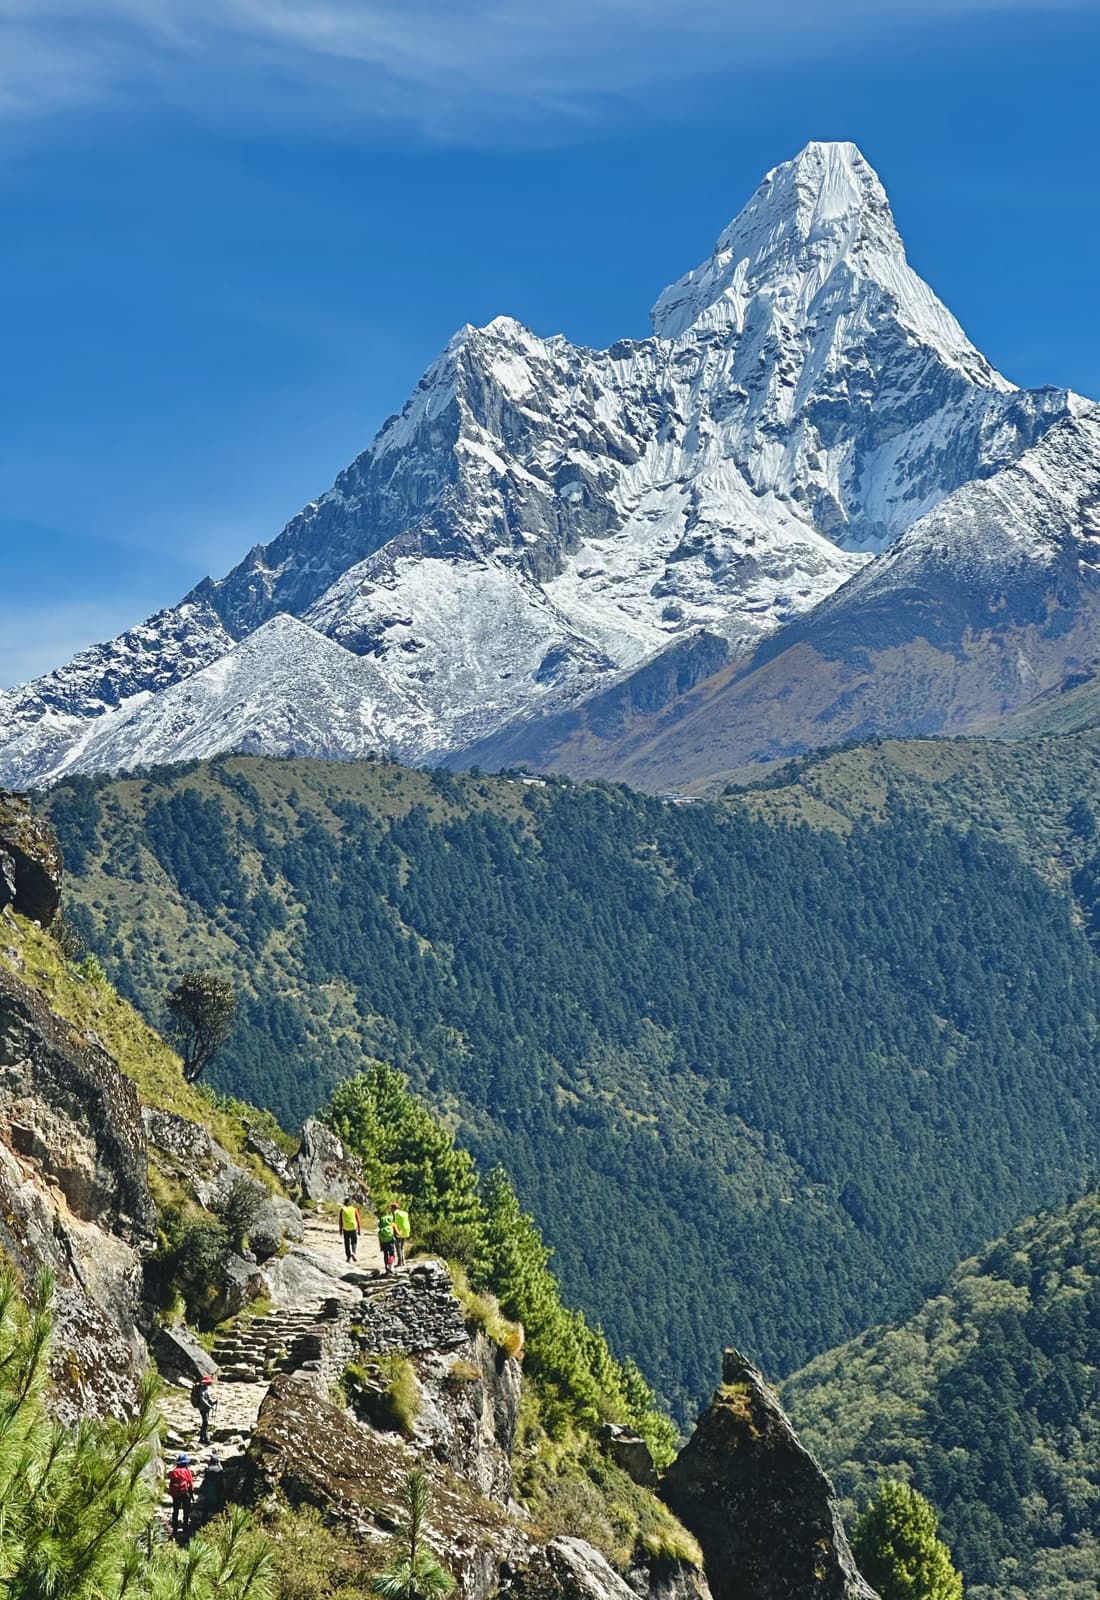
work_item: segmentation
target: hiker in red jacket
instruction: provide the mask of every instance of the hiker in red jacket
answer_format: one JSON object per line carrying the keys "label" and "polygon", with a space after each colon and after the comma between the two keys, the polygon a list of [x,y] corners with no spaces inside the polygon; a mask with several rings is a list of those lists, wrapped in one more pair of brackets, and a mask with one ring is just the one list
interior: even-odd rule
{"label": "hiker in red jacket", "polygon": [[173,1536],[177,1535],[181,1523],[184,1542],[189,1537],[192,1505],[194,1494],[194,1481],[190,1466],[190,1458],[185,1454],[179,1454],[175,1465],[168,1474],[168,1490],[172,1504],[171,1529]]}

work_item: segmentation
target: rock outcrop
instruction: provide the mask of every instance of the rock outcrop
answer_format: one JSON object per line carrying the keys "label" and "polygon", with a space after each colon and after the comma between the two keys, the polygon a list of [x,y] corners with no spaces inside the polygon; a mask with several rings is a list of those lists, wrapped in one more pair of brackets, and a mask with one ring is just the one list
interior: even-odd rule
{"label": "rock outcrop", "polygon": [[808,1451],[799,1442],[778,1398],[751,1363],[733,1349],[725,1351],[722,1383],[661,1485],[662,1497],[700,1543],[714,1600],[876,1600],[875,1593],[858,1572],[842,1525],[831,1483]]}
{"label": "rock outcrop", "polygon": [[[302,1214],[296,1205],[283,1197],[268,1193],[252,1174],[242,1169],[204,1127],[175,1113],[146,1107],[143,1116],[149,1144],[161,1167],[185,1187],[195,1200],[208,1209],[218,1213],[236,1187],[255,1192],[254,1214],[248,1228],[250,1252],[261,1262],[274,1257],[285,1241],[302,1238]],[[239,1304],[223,1311],[225,1316],[235,1314]]]}
{"label": "rock outcrop", "polygon": [[340,1202],[349,1197],[359,1203],[369,1203],[362,1168],[345,1149],[339,1137],[317,1119],[310,1118],[303,1124],[301,1145],[296,1161],[298,1184],[305,1199],[317,1202]]}
{"label": "rock outcrop", "polygon": [[277,1377],[261,1406],[246,1460],[243,1481],[245,1495],[256,1502],[278,1492],[294,1504],[309,1504],[367,1541],[384,1541],[401,1518],[400,1490],[406,1473],[417,1464],[426,1468],[431,1486],[430,1545],[457,1580],[457,1593],[464,1600],[485,1600],[498,1593],[513,1600],[711,1600],[703,1575],[674,1562],[664,1563],[651,1584],[640,1567],[628,1584],[590,1544],[571,1536],[548,1539],[531,1522],[480,1494],[468,1472],[437,1462],[391,1434],[379,1433],[319,1397],[316,1388],[302,1376]]}
{"label": "rock outcrop", "polygon": [[138,1328],[142,1259],[155,1238],[155,1211],[147,1180],[146,1146],[137,1093],[102,1046],[70,1030],[34,991],[0,965],[0,1249],[31,1280],[47,1267],[56,1277],[56,1329],[52,1367],[59,1416],[67,1420],[83,1414],[125,1411],[132,1401],[147,1354]]}
{"label": "rock outcrop", "polygon": [[[279,1490],[293,1504],[310,1504],[367,1540],[383,1541],[400,1520],[400,1492],[406,1472],[425,1461],[417,1451],[390,1435],[379,1434],[321,1398],[309,1380],[294,1376],[275,1379],[261,1408],[248,1452],[246,1481],[250,1498],[261,1499]],[[484,1600],[499,1587],[502,1571],[528,1564],[539,1547],[535,1537],[526,1533],[504,1509],[479,1496],[463,1478],[439,1465],[428,1463],[433,1505],[431,1516],[433,1547],[457,1579],[463,1600]]]}
{"label": "rock outcrop", "polygon": [[21,914],[45,927],[49,926],[58,910],[62,878],[62,860],[60,850],[52,828],[34,815],[26,797],[0,789],[0,910],[11,904]]}

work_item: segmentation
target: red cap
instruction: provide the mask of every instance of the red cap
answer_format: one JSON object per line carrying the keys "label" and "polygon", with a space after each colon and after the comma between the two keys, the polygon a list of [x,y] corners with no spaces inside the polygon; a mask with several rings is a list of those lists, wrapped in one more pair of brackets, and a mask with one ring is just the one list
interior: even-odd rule
{"label": "red cap", "polygon": [[200,1381],[204,1384],[208,1384],[212,1383],[213,1379],[211,1375],[204,1375]]}

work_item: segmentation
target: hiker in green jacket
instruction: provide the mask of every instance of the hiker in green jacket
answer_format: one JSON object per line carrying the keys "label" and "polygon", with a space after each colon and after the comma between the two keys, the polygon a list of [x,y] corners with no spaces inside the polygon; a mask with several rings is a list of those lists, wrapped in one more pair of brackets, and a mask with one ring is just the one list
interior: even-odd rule
{"label": "hiker in green jacket", "polygon": [[405,1262],[405,1244],[409,1237],[411,1226],[408,1212],[399,1206],[398,1201],[392,1201],[390,1207],[394,1241],[398,1266],[403,1266]]}
{"label": "hiker in green jacket", "polygon": [[391,1211],[383,1210],[378,1217],[378,1237],[387,1276],[391,1274],[396,1253],[395,1235]]}
{"label": "hiker in green jacket", "polygon": [[349,1197],[340,1208],[338,1221],[344,1242],[346,1261],[356,1263],[358,1243],[361,1231],[360,1213]]}

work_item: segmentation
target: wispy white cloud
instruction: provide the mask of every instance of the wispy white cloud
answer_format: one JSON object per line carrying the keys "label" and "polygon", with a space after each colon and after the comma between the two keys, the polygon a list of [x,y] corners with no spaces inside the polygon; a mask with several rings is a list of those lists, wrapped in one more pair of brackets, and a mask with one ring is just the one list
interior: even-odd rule
{"label": "wispy white cloud", "polygon": [[0,116],[32,118],[137,100],[184,104],[202,115],[371,121],[412,125],[429,137],[475,139],[504,122],[515,126],[606,117],[621,100],[662,85],[674,87],[725,68],[811,58],[855,43],[864,46],[894,31],[945,28],[973,18],[1100,10],[1100,0],[698,0],[0,0]]}

